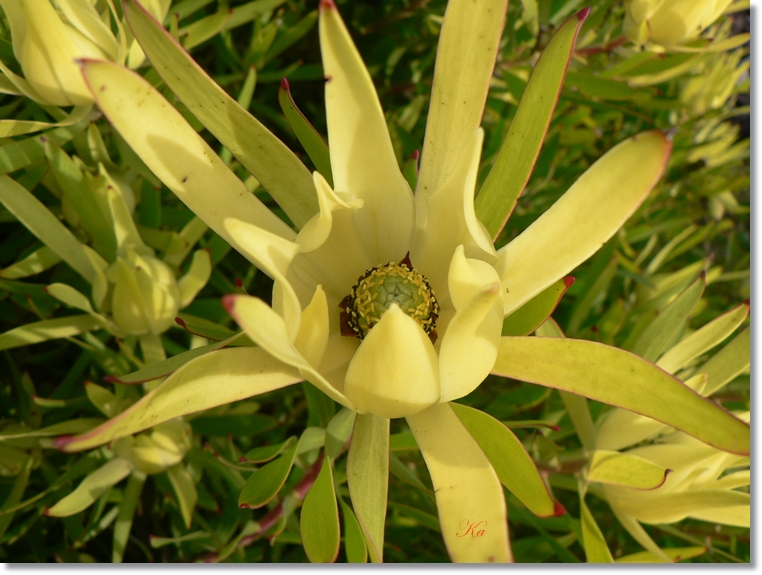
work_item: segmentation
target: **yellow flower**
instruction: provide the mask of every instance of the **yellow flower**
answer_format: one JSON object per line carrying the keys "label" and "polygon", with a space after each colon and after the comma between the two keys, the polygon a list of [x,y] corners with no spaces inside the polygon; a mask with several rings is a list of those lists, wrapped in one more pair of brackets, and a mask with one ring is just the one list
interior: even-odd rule
{"label": "yellow flower", "polygon": [[[109,8],[100,13],[92,0],[0,0],[10,26],[14,53],[24,73],[23,78],[15,74],[0,62],[0,69],[22,94],[40,103],[63,106],[92,104],[94,98],[86,86],[76,60],[83,58],[104,59],[122,63],[127,57],[130,67],[136,68],[144,61],[144,53],[133,39],[128,47],[121,25],[117,37],[111,30]],[[146,3],[150,13],[161,20],[166,13],[172,0],[153,0]]]}
{"label": "yellow flower", "polygon": [[731,4],[733,0],[630,0],[627,4],[625,21],[623,26],[625,34],[634,42],[641,44],[651,41],[665,47],[681,44],[695,38],[711,25]]}
{"label": "yellow flower", "polygon": [[[176,111],[146,81],[110,63],[85,62],[84,73],[100,108],[151,169],[206,223],[275,281],[271,307],[254,296],[228,296],[224,303],[257,346],[218,350],[186,364],[130,409],[93,431],[58,443],[66,451],[84,450],[166,420],[307,380],[337,402],[357,412],[349,463],[376,477],[381,495],[364,493],[355,473],[348,472],[350,492],[376,561],[382,558],[389,418],[406,417],[432,476],[444,539],[453,561],[510,561],[505,500],[493,460],[471,430],[485,421],[449,404],[474,390],[489,372],[555,387],[636,409],[733,449],[746,450],[748,428],[725,413],[728,432],[703,428],[700,415],[717,410],[653,365],[619,350],[584,341],[526,337],[551,311],[518,337],[502,337],[503,319],[530,306],[536,295],[553,286],[606,242],[644,199],[661,174],[672,144],[661,132],[648,132],[623,142],[591,167],[551,209],[500,251],[474,212],[474,194],[483,136],[480,123],[503,26],[506,0],[450,1],[441,32],[429,115],[415,194],[399,170],[375,87],[332,1],[320,3],[320,40],[325,72],[328,134],[333,187],[319,172],[312,175],[271,134],[230,100],[132,0],[124,4],[128,21],[156,67],[169,81],[189,106],[272,194],[300,230],[296,233],[255,198]],[[463,538],[463,520],[487,523],[484,536]],[[526,133],[538,143],[526,153],[531,168],[547,123]],[[698,411],[676,415],[668,403],[685,400]],[[572,17],[564,29],[575,34],[585,15]],[[547,93],[557,95],[562,73],[555,85],[545,77]],[[564,72],[575,36],[571,35],[565,58],[558,65]],[[652,402],[657,389],[667,400]],[[643,393],[628,393],[637,381]]]}

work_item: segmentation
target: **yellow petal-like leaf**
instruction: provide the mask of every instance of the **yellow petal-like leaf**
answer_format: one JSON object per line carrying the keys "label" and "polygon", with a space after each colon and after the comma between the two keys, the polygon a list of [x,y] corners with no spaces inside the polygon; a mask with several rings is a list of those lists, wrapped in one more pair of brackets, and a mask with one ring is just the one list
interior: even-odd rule
{"label": "yellow petal-like leaf", "polygon": [[[310,172],[293,152],[210,78],[207,74],[137,1],[127,0],[124,4],[127,21],[155,68],[167,84],[197,117],[244,166],[276,200],[296,226],[301,227],[316,213],[318,207]],[[244,219],[241,214],[230,213]]]}
{"label": "yellow petal-like leaf", "polygon": [[112,63],[86,60],[83,64],[83,73],[101,109],[115,128],[154,173],[193,211],[207,224],[235,248],[243,252],[240,246],[223,226],[224,217],[233,216],[284,238],[294,239],[295,233],[254,196],[175,109],[145,80],[134,72]]}
{"label": "yellow petal-like leaf", "polygon": [[492,373],[563,390],[621,407],[649,417],[681,430],[711,445],[733,453],[748,454],[750,447],[750,431],[746,424],[715,404],[703,398],[680,381],[652,364],[633,354],[595,342],[549,337],[503,337],[496,364]]}
{"label": "yellow petal-like leaf", "polygon": [[640,134],[617,145],[588,169],[557,202],[521,234],[498,252],[498,269],[503,283],[504,307],[506,315],[567,274],[591,256],[619,229],[646,197],[661,176],[671,149],[671,143],[662,132],[654,131]]}
{"label": "yellow petal-like leaf", "polygon": [[438,511],[443,537],[452,561],[460,563],[481,563],[512,562],[512,556],[509,545],[506,504],[499,479],[480,447],[460,421],[448,403],[441,403],[406,418],[426,462],[435,491]]}
{"label": "yellow petal-like leaf", "polygon": [[463,147],[480,124],[503,27],[508,1],[504,0],[482,0],[475,2],[464,0],[455,0],[448,3],[439,39],[432,91],[417,189],[434,193],[444,183],[453,167],[458,163]]}
{"label": "yellow petal-like leaf", "polygon": [[[319,24],[321,50],[326,78],[326,108],[330,157],[335,190],[363,200],[364,208],[356,212],[357,232],[372,261],[382,262],[399,261],[406,253],[413,224],[413,195],[398,166],[382,109],[371,78],[333,2],[321,2]],[[398,233],[389,234],[387,230],[392,221]]]}
{"label": "yellow petal-like leaf", "polygon": [[643,458],[633,455],[614,451],[596,450],[589,454],[588,469],[587,477],[588,481],[622,486],[634,489],[645,490],[655,489],[663,485],[670,470]]}
{"label": "yellow petal-like leaf", "polygon": [[95,429],[79,436],[58,438],[57,445],[66,452],[82,451],[143,430],[176,417],[215,407],[278,389],[302,380],[302,376],[294,369],[280,362],[259,348],[245,347],[219,350],[199,357],[180,368],[160,385],[124,412]]}

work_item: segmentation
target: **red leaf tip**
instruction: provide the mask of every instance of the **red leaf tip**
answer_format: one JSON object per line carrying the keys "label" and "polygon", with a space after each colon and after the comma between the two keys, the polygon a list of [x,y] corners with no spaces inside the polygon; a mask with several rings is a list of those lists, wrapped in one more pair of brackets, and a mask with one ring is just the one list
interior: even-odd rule
{"label": "red leaf tip", "polygon": [[229,314],[234,315],[235,299],[236,301],[237,295],[235,294],[229,294],[222,297],[222,303],[223,307],[227,310]]}
{"label": "red leaf tip", "polygon": [[187,325],[184,320],[179,317],[177,317],[176,316],[175,321],[177,324],[185,329],[187,329]]}
{"label": "red leaf tip", "polygon": [[567,276],[563,278],[563,279],[565,286],[568,289],[573,284],[575,280],[575,276]]}
{"label": "red leaf tip", "polygon": [[236,278],[235,283],[236,287],[241,288],[243,287],[243,282],[241,278]]}
{"label": "red leaf tip", "polygon": [[588,16],[591,10],[591,8],[589,7],[585,7],[576,14],[576,15],[581,22],[585,20]]}
{"label": "red leaf tip", "polygon": [[58,450],[64,451],[66,446],[73,441],[75,435],[64,435],[54,438],[54,445]]}
{"label": "red leaf tip", "polygon": [[566,510],[565,509],[558,501],[554,501],[554,512],[553,516],[558,517],[566,514]]}
{"label": "red leaf tip", "polygon": [[326,10],[332,9],[330,10],[336,9],[336,6],[333,0],[320,0],[320,1],[319,5],[320,9],[328,9]]}
{"label": "red leaf tip", "polygon": [[281,82],[281,89],[288,91],[290,91],[290,85],[286,77],[282,77]]}
{"label": "red leaf tip", "polygon": [[419,160],[420,154],[419,150],[415,150],[412,154],[411,158],[412,160],[417,162]]}
{"label": "red leaf tip", "polygon": [[119,383],[120,381],[118,377],[112,375],[108,375],[103,377],[102,381],[105,383]]}
{"label": "red leaf tip", "polygon": [[244,503],[243,503],[238,506],[242,509],[251,509],[251,508],[248,504]]}

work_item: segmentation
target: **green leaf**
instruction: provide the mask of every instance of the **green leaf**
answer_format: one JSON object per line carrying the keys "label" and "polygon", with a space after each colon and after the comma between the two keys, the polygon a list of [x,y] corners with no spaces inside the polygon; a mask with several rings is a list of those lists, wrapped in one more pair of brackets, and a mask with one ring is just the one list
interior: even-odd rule
{"label": "green leaf", "polygon": [[[11,509],[19,503],[27,486],[31,470],[33,466],[34,462],[32,457],[27,457],[23,467],[15,474],[15,478],[12,486],[0,510],[5,511]],[[0,540],[2,538],[13,519],[15,513],[6,513],[0,516]]]}
{"label": "green leaf", "polygon": [[344,540],[346,556],[349,563],[367,563],[367,547],[360,524],[350,506],[348,505],[340,498],[339,502],[341,506],[344,523]]}
{"label": "green leaf", "polygon": [[583,545],[585,552],[587,563],[613,563],[613,559],[604,537],[584,500],[584,492],[580,492],[581,517],[580,517],[583,536]]}
{"label": "green leaf", "polygon": [[333,480],[333,474],[330,460],[326,454],[317,478],[305,498],[302,508],[300,520],[300,529],[303,546],[309,560],[314,563],[331,563],[335,561],[339,551],[340,539],[340,531],[338,510]]}
{"label": "green leaf", "polygon": [[279,204],[296,226],[301,227],[318,211],[317,197],[311,175],[304,165],[284,144],[244,109],[206,74],[162,27],[136,2],[129,0],[124,3],[125,15],[132,30],[153,65],[167,84],[188,107],[191,111],[261,184]]}
{"label": "green leaf", "polygon": [[254,509],[264,506],[277,495],[285,482],[293,465],[297,449],[296,444],[280,457],[257,470],[249,477],[238,499],[238,506]]}
{"label": "green leaf", "polygon": [[112,556],[112,563],[121,563],[130,533],[133,521],[134,515],[140,501],[140,496],[146,475],[136,470],[130,476],[126,486],[122,495],[122,499],[119,505],[119,509],[114,528],[114,534]]}
{"label": "green leaf", "polygon": [[749,428],[745,423],[699,395],[677,379],[650,363],[631,353],[595,342],[549,337],[504,337],[501,342],[496,363],[491,373],[570,392],[636,412],[681,430],[719,449],[745,455],[749,452]]}
{"label": "green leaf", "polygon": [[503,336],[525,336],[534,332],[553,312],[568,288],[572,285],[574,278],[567,276],[566,278],[559,280],[527,302],[504,319],[502,331]]}
{"label": "green leaf", "polygon": [[356,412],[347,408],[343,408],[339,413],[334,416],[329,423],[326,429],[325,442],[325,450],[328,457],[332,462],[340,454],[352,433],[355,422]]}
{"label": "green leaf", "polygon": [[390,473],[402,481],[409,484],[426,493],[433,493],[430,489],[425,486],[420,479],[417,474],[398,458],[394,453],[390,452],[389,465]]}
{"label": "green leaf", "polygon": [[[672,561],[676,562],[697,557],[705,553],[707,549],[704,547],[677,547],[675,548],[666,548],[662,550]],[[648,551],[641,552],[628,555],[616,559],[614,563],[662,563],[663,559]]]}
{"label": "green leaf", "polygon": [[37,135],[21,140],[8,143],[0,147],[0,174],[7,174],[28,166],[36,162],[44,157],[43,141],[47,140],[61,146],[86,129],[91,121],[89,115],[71,126],[61,127],[46,132],[42,135]]}
{"label": "green leaf", "polygon": [[536,162],[565,78],[579,30],[586,16],[580,14],[569,19],[559,28],[540,57],[524,92],[520,103],[494,164],[476,197],[475,204],[476,214],[494,240],[499,235],[529,179]]}
{"label": "green leaf", "polygon": [[80,315],[76,316],[70,316],[49,320],[44,320],[24,325],[10,330],[0,335],[0,350],[29,345],[55,339],[71,337],[90,330],[101,329],[101,324],[96,317],[89,315]]}
{"label": "green leaf", "polygon": [[179,507],[186,529],[190,529],[193,511],[198,500],[198,495],[193,478],[181,462],[166,469],[167,474],[178,502]]}
{"label": "green leaf", "polygon": [[117,458],[110,461],[88,475],[72,493],[62,499],[46,511],[46,515],[57,517],[66,517],[77,513],[87,508],[117,483],[129,475],[133,470],[133,466],[125,460]]}
{"label": "green leaf", "polygon": [[94,282],[95,272],[80,243],[74,236],[41,202],[22,186],[7,176],[0,176],[0,200],[11,213],[39,239],[84,278],[90,283]]}
{"label": "green leaf", "polygon": [[563,509],[553,500],[532,459],[519,439],[501,422],[489,415],[476,409],[455,403],[450,403],[453,410],[489,460],[501,482],[536,515],[543,517],[558,515]]}
{"label": "green leaf", "polygon": [[604,450],[597,450],[590,453],[588,459],[587,481],[621,486],[641,490],[653,490],[664,484],[668,475],[671,470],[646,459],[630,454]]}
{"label": "green leaf", "polygon": [[410,431],[399,432],[390,436],[390,451],[418,450],[418,446],[413,435]]}
{"label": "green leaf", "polygon": [[43,246],[26,257],[5,268],[0,271],[0,277],[8,279],[17,279],[26,277],[37,274],[53,266],[63,260],[51,249],[47,246]]}
{"label": "green leaf", "polygon": [[695,281],[667,306],[659,314],[643,332],[633,346],[631,351],[649,361],[656,361],[666,350],[684,328],[689,314],[700,298],[706,285],[705,274],[702,273],[699,278]]}
{"label": "green leaf", "polygon": [[236,334],[233,330],[206,319],[190,315],[182,312],[176,319],[176,323],[185,330],[192,334],[216,341],[220,341],[231,337]]}
{"label": "green leaf", "polygon": [[294,369],[286,366],[259,348],[244,347],[219,350],[197,358],[185,365],[128,409],[99,427],[85,434],[71,438],[59,438],[58,447],[67,452],[79,451],[97,446],[127,435],[133,434],[173,418],[248,398],[292,384],[303,379]]}
{"label": "green leaf", "polygon": [[353,507],[365,535],[372,563],[379,563],[383,561],[384,523],[386,515],[389,467],[389,430],[390,420],[369,414],[358,415],[356,419],[347,462],[347,480]]}
{"label": "green leaf", "polygon": [[107,417],[114,417],[120,410],[120,403],[116,395],[110,391],[92,382],[85,381],[85,389],[87,396],[92,404]]}
{"label": "green leaf", "polygon": [[683,339],[660,357],[657,365],[669,373],[674,373],[687,365],[694,359],[720,343],[739,327],[749,314],[749,303],[744,303],[710,322]]}
{"label": "green leaf", "polygon": [[287,79],[283,78],[278,95],[278,99],[282,110],[292,130],[314,164],[318,172],[322,174],[328,183],[333,187],[333,180],[328,147],[322,137],[298,108],[293,99]]}
{"label": "green leaf", "polygon": [[244,461],[248,463],[260,463],[270,461],[285,451],[294,446],[297,442],[297,438],[293,436],[281,443],[273,445],[254,448],[246,453],[241,459],[242,463]]}
{"label": "green leaf", "polygon": [[198,434],[214,436],[225,436],[232,435],[236,437],[258,434],[276,427],[277,423],[276,419],[268,415],[258,414],[257,413],[242,415],[228,414],[217,416],[203,416],[193,419],[191,423],[194,433]]}
{"label": "green leaf", "polygon": [[93,246],[107,261],[114,261],[116,257],[116,242],[110,219],[100,206],[95,192],[77,165],[61,148],[50,141],[45,141],[44,146],[45,152],[56,180],[68,199],[81,218],[82,224],[93,238]]}
{"label": "green leaf", "polygon": [[619,266],[619,258],[615,255],[601,272],[586,292],[577,301],[572,309],[571,315],[567,327],[567,333],[571,336],[578,334],[583,323],[590,313],[594,305],[607,290]]}
{"label": "green leaf", "polygon": [[750,365],[750,326],[743,331],[720,351],[700,367],[697,371],[707,375],[707,381],[702,391],[704,395],[709,396],[740,374],[749,369]]}

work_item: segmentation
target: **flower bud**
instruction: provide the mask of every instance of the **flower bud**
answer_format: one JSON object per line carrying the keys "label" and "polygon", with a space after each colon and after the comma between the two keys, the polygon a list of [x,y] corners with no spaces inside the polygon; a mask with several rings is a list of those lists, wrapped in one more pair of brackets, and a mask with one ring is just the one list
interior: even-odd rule
{"label": "flower bud", "polygon": [[649,41],[665,46],[680,44],[695,38],[715,21],[727,8],[733,0],[630,0],[627,5],[627,11],[623,29],[626,35],[635,43],[644,44]]}
{"label": "flower bud", "polygon": [[190,425],[181,418],[177,418],[158,425],[148,431],[137,435],[120,438],[113,443],[112,448],[119,458],[127,460],[137,469],[147,474],[157,474],[180,462],[191,446],[191,440],[192,434]]}
{"label": "flower bud", "polygon": [[120,328],[129,334],[140,335],[148,333],[161,334],[172,325],[180,307],[180,293],[175,275],[168,265],[152,255],[140,255],[133,249],[127,249],[125,255],[119,256],[117,260],[106,272],[107,278],[114,284],[111,305],[113,319]]}

